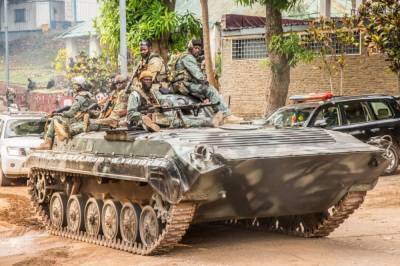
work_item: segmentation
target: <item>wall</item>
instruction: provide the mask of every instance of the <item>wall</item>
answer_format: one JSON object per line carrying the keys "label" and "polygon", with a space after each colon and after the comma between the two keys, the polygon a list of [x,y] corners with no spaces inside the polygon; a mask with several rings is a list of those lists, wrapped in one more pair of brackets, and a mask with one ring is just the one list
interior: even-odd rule
{"label": "wall", "polygon": [[[84,1],[76,0],[77,10],[77,21],[87,21],[92,20],[99,14],[100,2],[101,1],[93,0],[86,0]],[[71,0],[65,0],[65,20],[73,22],[73,1]]]}
{"label": "wall", "polygon": [[[225,99],[231,98],[231,108],[233,113],[244,117],[251,118],[264,115],[266,92],[269,85],[270,77],[270,73],[265,59],[253,60],[232,60],[232,38],[224,37],[222,41],[222,64],[221,91]],[[395,74],[391,73],[388,69],[388,64],[383,56],[377,54],[369,56],[364,55],[354,55],[346,57],[346,63],[344,73],[344,95],[352,95],[373,93],[400,94],[397,88],[397,79]],[[289,91],[289,95],[330,91],[329,76],[324,70],[320,68],[321,64],[318,59],[310,64],[301,64],[291,70],[291,81]],[[334,79],[334,94],[338,95],[340,86],[340,79],[337,74]],[[247,38],[256,36],[243,36],[240,38]]]}
{"label": "wall", "polygon": [[[37,29],[36,24],[36,3],[34,2],[22,2],[20,3],[9,3],[8,8],[8,21],[9,31],[14,31],[33,30]],[[25,22],[20,22],[16,23],[15,20],[15,9],[25,9]],[[4,9],[2,6],[0,15],[1,19],[1,30],[4,31],[3,24],[4,26]]]}

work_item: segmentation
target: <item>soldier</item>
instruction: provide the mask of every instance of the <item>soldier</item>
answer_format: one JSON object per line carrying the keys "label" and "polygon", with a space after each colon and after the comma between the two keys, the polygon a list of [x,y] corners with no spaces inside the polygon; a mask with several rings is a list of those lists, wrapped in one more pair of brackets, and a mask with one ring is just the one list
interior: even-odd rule
{"label": "soldier", "polygon": [[[152,73],[152,77],[153,83],[158,83],[163,82],[167,80],[167,74],[166,67],[163,60],[160,55],[154,52],[151,52],[151,41],[145,40],[140,42],[140,47],[141,61],[137,69],[138,69],[136,73],[136,77],[140,77],[141,72],[147,70]],[[136,82],[137,84],[141,82]]]}
{"label": "soldier", "polygon": [[154,132],[158,132],[161,128],[156,124],[154,123],[150,115],[146,115],[141,113],[150,107],[154,105],[160,105],[153,90],[155,89],[153,86],[153,73],[147,70],[141,72],[139,79],[140,83],[134,87],[130,95],[128,100],[127,113],[127,121],[129,125],[134,126],[142,126],[145,130]]}
{"label": "soldier", "polygon": [[60,113],[55,115],[51,120],[48,126],[44,142],[36,149],[43,150],[47,150],[51,149],[53,144],[55,132],[61,141],[69,137],[69,130],[65,128],[71,126],[71,124],[82,120],[83,114],[87,111],[89,107],[93,102],[91,93],[87,91],[88,89],[85,78],[82,76],[78,76],[73,79],[73,89],[75,94],[76,94],[74,102],[69,109]]}
{"label": "soldier", "polygon": [[200,40],[191,40],[188,45],[188,51],[178,56],[169,64],[171,68],[170,78],[175,92],[186,95],[190,95],[200,99],[201,100],[208,100],[212,103],[220,103],[215,109],[216,112],[222,112],[224,117],[223,122],[227,123],[243,121],[242,119],[232,115],[222,98],[214,87],[209,85],[198,63],[197,58],[200,54],[202,49],[202,45]]}
{"label": "soldier", "polygon": [[118,124],[122,118],[126,116],[127,112],[127,108],[128,98],[129,97],[126,92],[125,89],[127,85],[128,79],[118,74],[114,79],[113,84],[115,87],[115,89],[110,96],[111,98],[111,102],[110,113],[105,115],[104,118],[96,119],[96,123],[100,125],[105,125],[114,128],[118,127]]}
{"label": "soldier", "polygon": [[160,92],[161,84],[154,84],[152,80],[152,73],[149,71],[142,71],[140,78],[140,85],[135,87],[129,97],[128,104],[127,122],[132,126],[141,126],[148,131],[158,132],[160,130],[160,126],[176,128],[181,127],[214,127],[219,125],[219,123],[223,118],[222,112],[219,113],[212,118],[206,118],[202,119],[199,117],[196,119],[191,119],[184,116],[180,111],[168,111],[169,114],[159,113],[145,114],[145,112],[153,106],[163,105],[167,103]]}
{"label": "soldier", "polygon": [[6,93],[7,105],[9,106],[15,103],[16,94],[14,89],[12,88],[8,88],[6,89]]}

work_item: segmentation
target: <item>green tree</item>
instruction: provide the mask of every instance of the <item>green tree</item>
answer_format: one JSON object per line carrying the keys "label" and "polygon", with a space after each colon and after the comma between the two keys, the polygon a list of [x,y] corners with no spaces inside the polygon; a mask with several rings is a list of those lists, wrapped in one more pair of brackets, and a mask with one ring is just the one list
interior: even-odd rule
{"label": "green tree", "polygon": [[[289,59],[287,55],[275,49],[269,49],[268,53],[269,57],[269,62],[272,75],[270,81],[270,83],[267,95],[267,102],[266,113],[268,114],[285,104],[287,97],[290,81],[290,68]],[[238,3],[245,5],[252,5],[256,3],[259,3],[265,6],[266,12],[266,42],[268,47],[274,36],[283,36],[282,16],[282,12],[294,8],[302,0],[234,0]]]}
{"label": "green tree", "polygon": [[343,96],[343,90],[344,70],[346,63],[346,48],[359,46],[359,40],[357,33],[358,31],[357,26],[359,21],[355,18],[346,16],[337,21],[321,17],[320,19],[310,22],[309,28],[305,37],[308,43],[314,43],[316,48],[314,48],[315,55],[322,61],[322,68],[329,74],[330,89],[333,94],[335,90],[333,82],[333,78],[338,72],[340,77],[340,84],[338,94]]}
{"label": "green tree", "polygon": [[400,92],[400,2],[397,0],[367,0],[359,9],[359,15],[360,19],[363,23],[362,30],[364,34],[364,41],[369,50],[378,51],[387,55],[388,60],[390,63],[389,69],[397,74],[398,84],[398,89]]}
{"label": "green tree", "polygon": [[[127,0],[126,10],[127,20],[127,34],[128,46],[134,54],[138,54],[138,44],[140,40],[145,39],[152,40],[154,49],[157,50],[165,60],[168,56],[168,50],[176,51],[184,48],[188,40],[193,37],[197,37],[201,35],[201,23],[191,14],[179,15],[174,10],[175,0]],[[119,31],[120,27],[119,20],[119,0],[102,0],[102,6],[100,11],[100,15],[97,19],[95,25],[101,37],[101,42],[104,47],[106,52],[114,61],[117,57],[119,46]]]}

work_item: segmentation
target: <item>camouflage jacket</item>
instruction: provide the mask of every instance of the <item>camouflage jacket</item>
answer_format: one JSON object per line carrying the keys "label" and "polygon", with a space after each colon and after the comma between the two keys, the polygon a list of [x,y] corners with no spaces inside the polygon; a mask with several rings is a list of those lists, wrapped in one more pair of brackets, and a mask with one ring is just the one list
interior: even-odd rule
{"label": "camouflage jacket", "polygon": [[189,82],[199,84],[206,82],[206,80],[202,70],[198,63],[196,59],[192,54],[188,53],[183,53],[177,61],[175,66],[176,72],[185,71],[190,77],[190,78]]}
{"label": "camouflage jacket", "polygon": [[86,112],[88,107],[93,103],[92,96],[91,92],[84,91],[80,92],[79,92],[69,110],[65,111],[61,114],[62,117],[69,118],[74,118],[78,113],[82,112]]}
{"label": "camouflage jacket", "polygon": [[160,96],[159,87],[158,83],[153,85],[151,92],[147,93],[142,90],[141,86],[135,86],[130,95],[129,96],[127,108],[127,121],[136,124],[140,121],[143,111],[149,107],[153,105],[159,104],[158,100]]}
{"label": "camouflage jacket", "polygon": [[141,71],[147,70],[151,72],[152,73],[153,81],[158,82],[160,82],[167,78],[167,72],[166,67],[163,60],[159,54],[155,53],[151,53],[147,58],[141,60],[139,67],[138,78],[140,75]]}

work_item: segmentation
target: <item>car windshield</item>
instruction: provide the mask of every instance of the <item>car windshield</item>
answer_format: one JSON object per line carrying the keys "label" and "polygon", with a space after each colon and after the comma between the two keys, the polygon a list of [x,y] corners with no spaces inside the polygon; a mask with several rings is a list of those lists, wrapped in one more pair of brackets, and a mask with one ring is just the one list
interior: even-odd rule
{"label": "car windshield", "polygon": [[271,125],[277,127],[302,127],[304,123],[309,117],[312,112],[315,108],[316,107],[295,107],[291,108],[286,108],[280,109],[275,112],[268,117],[267,116],[266,123],[267,125]]}
{"label": "car windshield", "polygon": [[39,136],[44,132],[45,122],[38,119],[27,119],[25,120],[19,119],[17,120],[12,120],[8,121],[5,131],[5,138],[23,137],[28,136]]}

